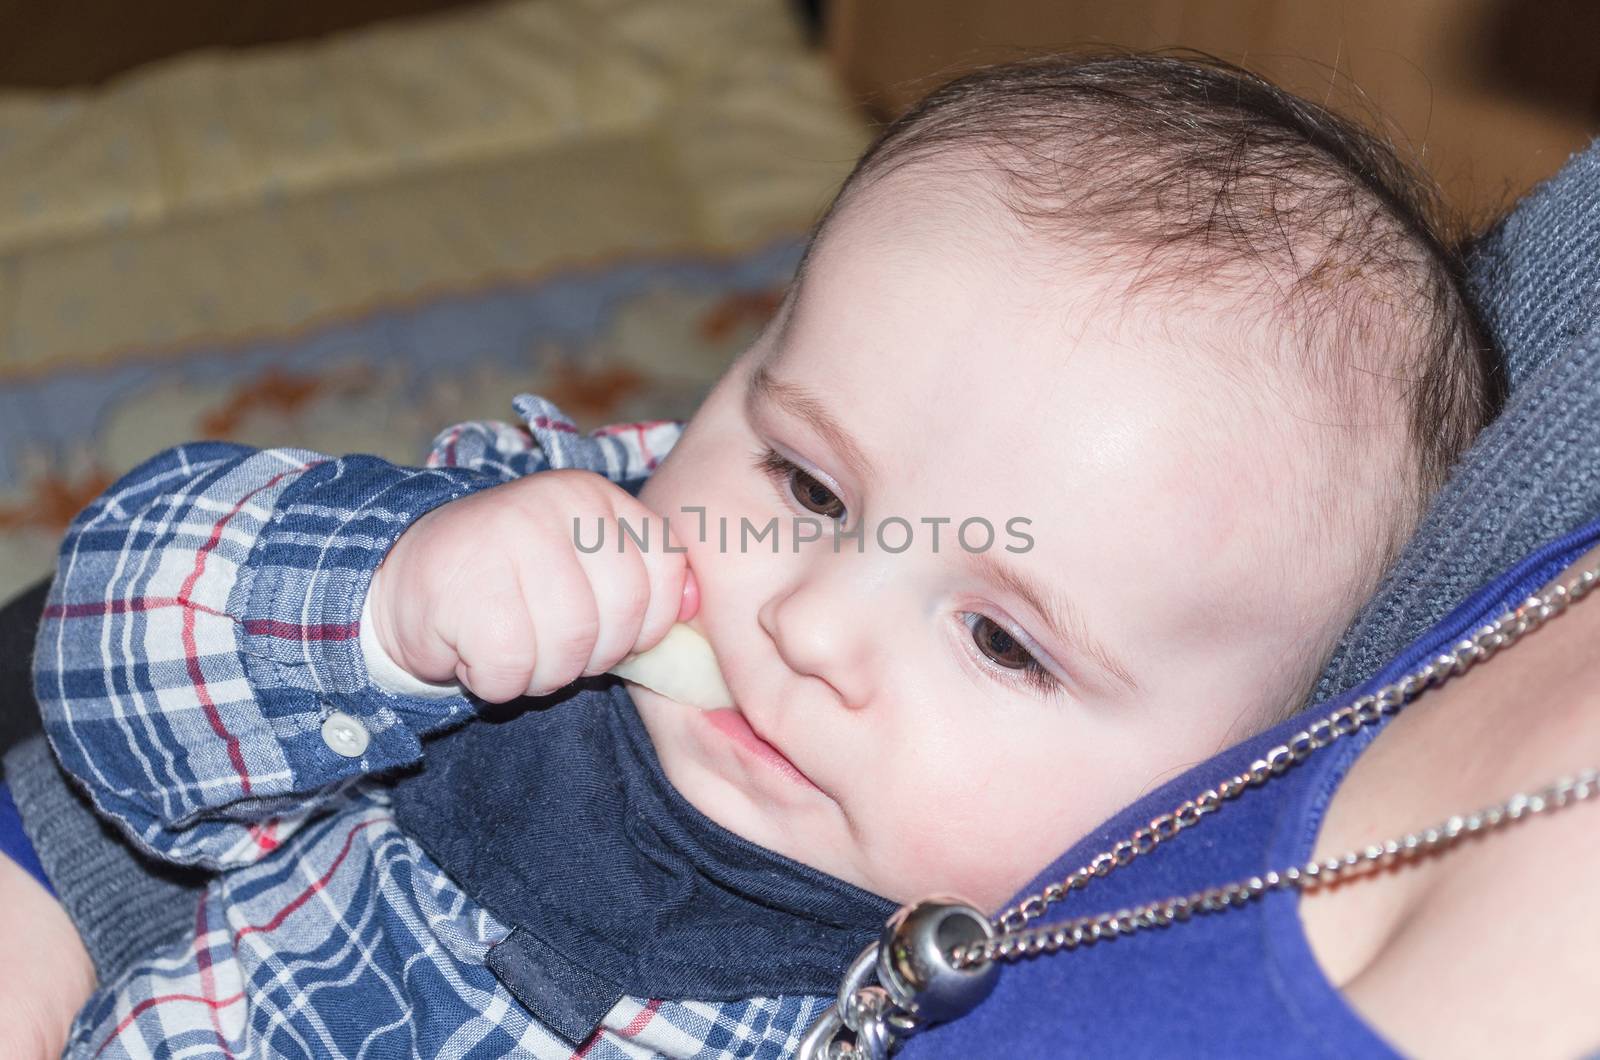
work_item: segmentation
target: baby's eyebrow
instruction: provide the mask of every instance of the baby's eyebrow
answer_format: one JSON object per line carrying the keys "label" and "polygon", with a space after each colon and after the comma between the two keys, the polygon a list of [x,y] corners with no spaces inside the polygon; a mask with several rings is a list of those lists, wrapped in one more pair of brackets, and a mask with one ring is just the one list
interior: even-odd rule
{"label": "baby's eyebrow", "polygon": [[1057,592],[1042,587],[1025,574],[988,552],[967,553],[970,560],[983,576],[999,584],[1021,598],[1043,617],[1058,641],[1066,644],[1088,659],[1107,675],[1115,679],[1130,691],[1137,692],[1139,687],[1130,670],[1088,633],[1080,612],[1069,600]]}
{"label": "baby's eyebrow", "polygon": [[778,380],[771,375],[766,364],[762,364],[752,373],[745,400],[751,405],[763,400],[769,401],[812,426],[840,456],[858,478],[870,483],[873,477],[872,465],[852,435],[840,425],[815,394],[800,384]]}

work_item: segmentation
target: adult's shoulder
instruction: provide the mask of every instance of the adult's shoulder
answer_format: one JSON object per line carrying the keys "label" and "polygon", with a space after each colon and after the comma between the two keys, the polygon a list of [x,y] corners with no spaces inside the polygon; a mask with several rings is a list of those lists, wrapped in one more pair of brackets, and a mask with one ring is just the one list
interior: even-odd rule
{"label": "adult's shoulder", "polygon": [[[1600,1047],[1600,1027],[1592,1017],[1593,998],[1600,993],[1600,919],[1592,916],[1592,880],[1600,877],[1600,802],[1599,798],[1556,813],[1524,819],[1414,867],[1363,880],[1303,900],[1302,919],[1324,971],[1362,1015],[1404,1052],[1446,1055],[1576,1055]],[[1595,594],[1490,663],[1415,703],[1363,755],[1334,796],[1317,845],[1318,856],[1330,856],[1480,809],[1600,764],[1600,595]],[[1600,561],[1598,548],[1577,565]]]}

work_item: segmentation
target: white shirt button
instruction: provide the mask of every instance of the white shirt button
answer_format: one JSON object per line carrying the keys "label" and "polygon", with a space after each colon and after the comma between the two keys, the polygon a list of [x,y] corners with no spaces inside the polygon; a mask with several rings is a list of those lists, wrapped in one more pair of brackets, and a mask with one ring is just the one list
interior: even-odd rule
{"label": "white shirt button", "polygon": [[360,758],[370,744],[370,734],[361,721],[341,711],[334,711],[322,723],[321,734],[326,745],[338,755],[348,758]]}

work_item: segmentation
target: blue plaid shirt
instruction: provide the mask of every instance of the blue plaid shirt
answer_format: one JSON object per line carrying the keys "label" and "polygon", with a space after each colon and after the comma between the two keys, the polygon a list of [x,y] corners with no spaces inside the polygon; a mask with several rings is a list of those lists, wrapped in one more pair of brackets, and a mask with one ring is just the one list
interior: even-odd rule
{"label": "blue plaid shirt", "polygon": [[[682,424],[666,421],[621,425],[584,435],[551,403],[525,394],[515,402],[526,426],[489,422],[460,425],[439,435],[425,469],[397,467],[368,455],[330,458],[309,451],[203,443],[170,449],[131,472],[79,515],[68,532],[37,644],[35,681],[48,731],[63,766],[85,784],[98,808],[158,858],[220,870],[196,909],[192,939],[149,957],[99,991],[77,1017],[66,1052],[70,1056],[503,1057],[776,1057],[790,1054],[827,999],[784,995],[736,1002],[624,997],[577,1050],[530,1017],[486,966],[486,954],[509,930],[463,892],[393,821],[383,775],[421,759],[421,737],[470,718],[475,706],[465,696],[414,697],[383,691],[369,677],[359,645],[359,619],[371,575],[400,534],[427,510],[477,490],[553,467],[593,470],[626,487],[643,479],[678,438]],[[337,711],[359,721],[369,740],[356,758],[337,753],[322,726]]]}

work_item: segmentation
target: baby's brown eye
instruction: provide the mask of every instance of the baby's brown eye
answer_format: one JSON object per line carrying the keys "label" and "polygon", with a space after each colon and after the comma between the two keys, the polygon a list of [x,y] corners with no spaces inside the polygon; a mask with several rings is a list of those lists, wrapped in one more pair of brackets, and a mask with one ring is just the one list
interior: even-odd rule
{"label": "baby's brown eye", "polygon": [[830,519],[841,518],[844,513],[844,504],[827,487],[798,467],[791,472],[791,491],[796,500],[807,509]]}
{"label": "baby's brown eye", "polygon": [[1006,631],[990,619],[980,615],[972,625],[972,631],[975,643],[986,656],[1003,667],[1021,670],[1037,664],[1031,655]]}
{"label": "baby's brown eye", "polygon": [[844,503],[824,485],[797,465],[771,448],[764,448],[753,453],[755,468],[770,479],[775,489],[785,489],[806,509],[831,519],[843,519],[846,513]]}
{"label": "baby's brown eye", "polygon": [[1005,670],[1016,671],[1016,674],[993,674],[995,679],[1006,683],[1019,682],[1043,696],[1052,697],[1064,690],[1061,681],[1026,648],[1021,641],[997,622],[977,612],[964,612],[962,619],[979,651],[990,661]]}

